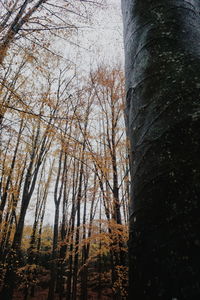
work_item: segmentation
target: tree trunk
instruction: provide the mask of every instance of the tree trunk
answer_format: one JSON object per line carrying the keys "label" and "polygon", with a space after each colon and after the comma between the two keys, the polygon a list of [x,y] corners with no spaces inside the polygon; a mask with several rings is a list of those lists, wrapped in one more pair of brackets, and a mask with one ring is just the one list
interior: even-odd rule
{"label": "tree trunk", "polygon": [[75,236],[75,252],[74,257],[73,276],[72,295],[72,300],[76,300],[77,298],[77,283],[78,277],[79,257],[79,251],[80,231],[80,225],[81,217],[80,219],[81,208],[82,190],[82,186],[84,167],[84,162],[83,164],[84,159],[85,141],[84,141],[82,153],[81,158],[81,162],[79,180],[78,190],[77,199],[77,218],[76,223],[77,221],[77,226]]}
{"label": "tree trunk", "polygon": [[126,79],[127,97],[126,116],[128,136],[130,140],[130,152],[132,191],[131,200],[129,257],[130,271],[130,282],[129,295],[130,299],[164,299],[200,299],[200,232],[200,162],[199,158],[200,148],[200,103],[199,99],[200,91],[200,20],[199,16],[200,4],[199,0],[187,1],[181,0],[122,0],[122,5],[124,20],[124,32],[126,60]]}
{"label": "tree trunk", "polygon": [[3,194],[1,198],[0,211],[0,230],[1,228],[1,224],[2,222],[4,209],[6,204],[8,195],[9,187],[11,183],[12,179],[12,176],[16,160],[17,156],[18,149],[20,142],[21,135],[23,130],[23,120],[21,120],[19,132],[16,145],[15,148],[12,160],[9,172],[6,182],[5,188]]}
{"label": "tree trunk", "polygon": [[[84,243],[82,247],[82,253],[81,272],[81,276],[80,289],[80,300],[87,300],[88,298],[88,270],[87,261],[88,257],[87,248],[87,244]],[[87,204],[87,193],[88,177],[85,181],[84,188],[84,194],[85,192],[84,199],[83,218],[82,224],[83,228],[83,229],[82,241],[85,241],[86,237],[86,222]]]}
{"label": "tree trunk", "polygon": [[68,248],[69,253],[69,257],[67,262],[68,266],[68,272],[66,286],[67,284],[66,296],[66,300],[71,300],[72,298],[72,287],[73,267],[73,261],[74,241],[74,233],[76,214],[77,209],[76,200],[76,194],[78,183],[78,177],[76,171],[77,170],[79,170],[79,161],[77,164],[75,160],[74,162],[73,171],[73,179],[72,196],[72,200],[71,198],[72,204],[71,215],[70,219],[69,228],[69,250]]}
{"label": "tree trunk", "polygon": [[54,222],[54,226],[53,245],[52,253],[51,270],[51,276],[49,286],[48,296],[48,300],[53,300],[55,295],[55,289],[57,273],[57,263],[56,259],[58,258],[57,256],[58,248],[57,250],[58,244],[58,237],[59,219],[59,205],[56,205],[55,208]]}

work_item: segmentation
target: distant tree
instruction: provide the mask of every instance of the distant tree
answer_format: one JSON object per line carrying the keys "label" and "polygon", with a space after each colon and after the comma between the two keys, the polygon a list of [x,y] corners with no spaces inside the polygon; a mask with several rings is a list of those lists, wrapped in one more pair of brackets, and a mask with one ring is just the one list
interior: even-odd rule
{"label": "distant tree", "polygon": [[110,260],[112,272],[112,281],[114,297],[116,299],[123,299],[126,284],[119,285],[118,267],[125,268],[126,266],[126,248],[123,237],[123,234],[126,230],[124,226],[124,219],[126,220],[127,211],[123,201],[123,187],[125,183],[125,179],[128,174],[128,170],[121,167],[125,164],[126,166],[126,151],[121,151],[121,149],[125,150],[125,137],[123,111],[124,81],[124,75],[119,67],[109,69],[109,67],[101,66],[98,70],[90,75],[94,93],[95,100],[98,105],[99,118],[99,129],[100,143],[97,156],[95,162],[98,172],[99,186],[102,193],[103,203],[107,220],[110,240]]}
{"label": "distant tree", "polygon": [[122,5],[123,10],[126,69],[126,122],[128,137],[130,141],[131,187],[130,233],[129,250],[129,298],[138,300],[143,299],[198,299],[200,295],[200,232],[200,162],[199,158],[200,148],[200,137],[199,133],[200,123],[200,25],[200,1],[161,0],[157,1],[123,0]]}

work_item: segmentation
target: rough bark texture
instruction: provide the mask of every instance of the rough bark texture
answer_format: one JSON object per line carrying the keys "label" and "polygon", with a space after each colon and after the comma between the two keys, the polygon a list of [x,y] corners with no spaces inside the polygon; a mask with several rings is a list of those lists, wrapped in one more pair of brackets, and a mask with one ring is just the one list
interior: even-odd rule
{"label": "rough bark texture", "polygon": [[130,155],[132,183],[129,254],[130,272],[129,293],[130,299],[164,299],[200,299],[200,194],[200,76],[200,0],[187,1],[183,0],[122,0],[122,6],[124,21],[124,30],[126,65],[127,108],[126,106],[127,130],[130,141]]}

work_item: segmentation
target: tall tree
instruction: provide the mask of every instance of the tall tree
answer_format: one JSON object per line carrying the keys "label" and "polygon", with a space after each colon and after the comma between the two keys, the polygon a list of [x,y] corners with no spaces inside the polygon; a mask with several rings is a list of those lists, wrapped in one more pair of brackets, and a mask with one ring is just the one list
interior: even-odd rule
{"label": "tall tree", "polygon": [[109,226],[109,234],[111,239],[110,248],[110,257],[112,271],[113,299],[122,299],[122,295],[125,290],[119,283],[118,268],[124,269],[126,262],[126,253],[124,245],[125,240],[123,238],[125,231],[121,212],[122,208],[122,187],[124,183],[124,179],[127,175],[121,167],[124,163],[124,158],[121,154],[120,149],[124,143],[124,125],[123,112],[124,78],[123,73],[119,67],[110,70],[104,66],[100,66],[97,71],[90,75],[94,91],[95,99],[97,99],[99,107],[98,108],[100,118],[100,122],[99,126],[100,134],[99,140],[101,141],[99,147],[100,152],[97,157],[96,164],[101,174],[98,175],[99,183],[103,198],[103,204],[105,209],[105,213]]}
{"label": "tall tree", "polygon": [[124,32],[126,60],[126,87],[127,91],[126,108],[127,130],[130,141],[130,153],[132,184],[129,255],[130,265],[130,286],[129,295],[131,299],[134,294],[134,299],[200,299],[200,258],[198,254],[200,249],[199,219],[200,209],[200,163],[199,159],[200,147],[200,138],[199,134],[200,122],[199,113],[200,101],[200,20],[199,16],[200,4],[198,0],[191,1],[179,0],[122,0],[122,5],[124,20]]}

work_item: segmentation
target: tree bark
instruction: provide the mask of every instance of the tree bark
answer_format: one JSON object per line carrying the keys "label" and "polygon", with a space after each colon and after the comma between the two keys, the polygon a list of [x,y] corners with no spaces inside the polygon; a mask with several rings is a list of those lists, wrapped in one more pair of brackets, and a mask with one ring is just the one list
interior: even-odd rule
{"label": "tree bark", "polygon": [[199,0],[190,1],[180,0],[122,0],[126,64],[126,88],[127,92],[126,107],[126,119],[127,131],[130,142],[130,157],[132,186],[131,191],[129,258],[130,269],[129,280],[129,297],[136,299],[200,299],[200,258],[198,254],[200,249],[199,217],[200,213],[200,137],[199,133],[200,123],[200,20],[199,16],[200,6]]}

